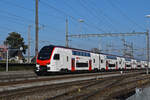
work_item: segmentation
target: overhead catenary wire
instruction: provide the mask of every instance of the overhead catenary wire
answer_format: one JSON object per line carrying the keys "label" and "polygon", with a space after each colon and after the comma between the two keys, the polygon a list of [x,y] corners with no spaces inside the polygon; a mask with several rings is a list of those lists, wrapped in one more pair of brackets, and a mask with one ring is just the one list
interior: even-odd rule
{"label": "overhead catenary wire", "polygon": [[[35,10],[36,9],[28,8],[23,6],[10,1],[8,1],[2,0],[0,3],[2,3],[15,7],[26,10],[26,11],[31,12],[33,13]],[[56,18],[62,19],[64,17],[60,17],[59,15],[59,17],[54,15],[54,14],[47,13],[42,11],[39,9],[39,13],[44,14],[45,16],[45,14],[50,16],[54,16]]]}
{"label": "overhead catenary wire", "polygon": [[[114,28],[115,31],[118,31],[118,28],[115,27],[115,25],[119,25],[122,23],[120,23],[115,19],[110,16],[105,12],[103,11],[105,10],[99,7],[100,8],[96,8],[96,5],[93,0],[89,0],[89,2],[88,0],[89,6],[92,5],[91,8],[95,11],[100,15],[101,13],[103,15],[103,19],[104,17],[107,21],[108,22],[109,22],[112,28]],[[83,0],[83,1],[84,1],[85,0]]]}
{"label": "overhead catenary wire", "polygon": [[[26,22],[14,17],[12,17],[0,14],[0,15],[2,19],[5,18],[3,19],[7,18],[7,21],[13,23],[18,24],[24,26],[26,26],[25,22],[26,24]],[[20,20],[20,21],[19,22],[19,20]]]}
{"label": "overhead catenary wire", "polygon": [[[20,20],[30,22],[30,24],[34,24],[34,20],[29,19],[19,15],[17,15],[13,13],[7,12],[9,11],[0,10],[2,13],[5,13],[9,15],[20,19]],[[62,32],[62,30],[54,28],[53,26],[45,25],[42,23],[38,23],[42,26],[49,27],[51,29],[52,29],[57,32]]]}
{"label": "overhead catenary wire", "polygon": [[[111,22],[107,20],[107,23],[106,20],[107,16],[102,13],[102,10],[101,13],[97,12],[96,8],[94,6],[96,5],[90,6],[92,5],[92,1],[91,3],[90,0],[87,2],[83,0],[79,0],[79,2],[84,9],[88,12],[89,12],[89,15],[93,16],[94,20],[96,18],[99,23],[101,23],[101,26],[104,25],[102,26],[106,25],[104,26],[109,27],[107,30],[107,32],[109,28],[110,29],[111,26],[113,29],[113,30],[117,31],[116,27],[115,29]],[[103,19],[101,19],[101,18],[103,14]],[[89,1],[90,4],[88,4]],[[103,23],[102,24],[102,22],[103,22]]]}
{"label": "overhead catenary wire", "polygon": [[[121,15],[122,16],[131,23],[136,26],[140,28],[141,29],[145,30],[145,28],[141,25],[137,23],[127,15],[117,6],[110,0],[106,0],[112,7],[118,11]],[[113,0],[113,1],[114,1],[115,0]]]}
{"label": "overhead catenary wire", "polygon": [[[67,17],[67,16],[74,20],[74,21],[78,21],[79,18],[77,18],[67,13],[66,12],[55,7],[50,5],[50,4],[43,1],[40,1],[40,3],[48,7],[49,8],[53,9],[58,12],[62,13],[63,15]],[[84,24],[91,28],[91,27],[98,30],[102,32],[106,32],[104,30],[90,23],[90,24],[86,22],[82,23]]]}

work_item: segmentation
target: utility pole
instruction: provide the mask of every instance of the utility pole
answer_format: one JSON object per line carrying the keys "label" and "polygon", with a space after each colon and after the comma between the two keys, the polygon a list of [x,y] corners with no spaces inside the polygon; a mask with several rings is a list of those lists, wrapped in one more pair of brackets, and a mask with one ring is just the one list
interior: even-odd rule
{"label": "utility pole", "polygon": [[68,37],[68,19],[66,19],[66,47],[69,47],[69,43],[68,45],[69,42]]}
{"label": "utility pole", "polygon": [[29,25],[28,28],[28,63],[30,63],[30,35],[31,29],[31,25]]}
{"label": "utility pole", "polygon": [[149,68],[149,30],[147,30],[146,39],[147,37],[146,41],[147,39],[147,64],[146,73],[149,74],[149,70],[148,72]]}
{"label": "utility pole", "polygon": [[131,57],[134,58],[134,52],[133,41],[131,44]]}
{"label": "utility pole", "polygon": [[38,0],[36,0],[36,10],[35,23],[35,27],[36,25],[35,30],[35,59],[37,59],[38,51],[38,37],[39,27],[38,23],[39,25],[38,20]]}

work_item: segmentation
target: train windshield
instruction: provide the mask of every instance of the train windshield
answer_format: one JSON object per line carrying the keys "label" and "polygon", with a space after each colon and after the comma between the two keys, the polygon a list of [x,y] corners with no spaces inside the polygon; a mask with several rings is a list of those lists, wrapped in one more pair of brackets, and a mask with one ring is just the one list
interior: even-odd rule
{"label": "train windshield", "polygon": [[38,55],[38,59],[41,60],[46,60],[50,59],[50,57],[54,48],[54,46],[44,46],[40,51]]}

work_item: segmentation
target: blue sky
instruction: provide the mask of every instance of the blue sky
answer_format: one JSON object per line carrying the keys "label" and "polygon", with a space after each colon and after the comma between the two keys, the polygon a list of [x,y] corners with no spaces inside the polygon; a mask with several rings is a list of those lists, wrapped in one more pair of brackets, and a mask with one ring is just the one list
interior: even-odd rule
{"label": "blue sky", "polygon": [[[48,44],[61,45],[65,45],[65,21],[67,17],[69,21],[69,34],[95,33],[106,33],[113,32],[113,33],[138,31],[143,32],[150,26],[150,19],[145,18],[145,15],[150,14],[150,5],[149,7],[150,1],[148,0],[39,0],[39,20],[40,24],[39,39],[39,50],[43,46]],[[28,26],[32,24],[31,34],[31,38],[32,54],[34,54],[35,28],[34,22],[35,18],[35,0],[1,0],[0,5],[0,45],[3,41],[7,37],[9,33],[13,31],[18,32],[25,38],[25,43],[27,43],[27,34]],[[122,49],[122,42],[121,40],[123,37],[105,37],[106,38],[85,38],[81,39],[74,38],[70,38],[70,46],[73,47],[85,49],[90,49],[95,47],[103,49],[112,49],[112,47],[108,47],[108,45],[113,45],[113,48]],[[145,36],[136,36],[132,37],[124,37],[128,41],[128,43],[133,42],[135,48],[145,48]],[[79,22],[79,18],[85,21],[83,23]],[[142,52],[136,52],[134,52],[138,54],[142,54]],[[114,52],[118,54],[121,55],[121,52]]]}

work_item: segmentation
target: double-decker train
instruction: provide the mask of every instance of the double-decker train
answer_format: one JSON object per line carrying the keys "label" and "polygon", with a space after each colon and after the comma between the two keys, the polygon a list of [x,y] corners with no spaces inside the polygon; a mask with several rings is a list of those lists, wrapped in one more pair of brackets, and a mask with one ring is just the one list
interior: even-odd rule
{"label": "double-decker train", "polygon": [[38,75],[50,73],[55,72],[81,72],[86,71],[90,72],[106,71],[110,71],[114,70],[115,71],[120,70],[124,70],[145,69],[147,66],[147,62],[145,61],[141,61],[134,59],[126,58],[122,56],[110,55],[111,54],[95,53],[90,51],[78,49],[73,48],[69,48],[61,46],[58,46],[51,45],[47,46],[44,46],[40,51],[36,60],[36,62],[37,62],[35,71]]}

